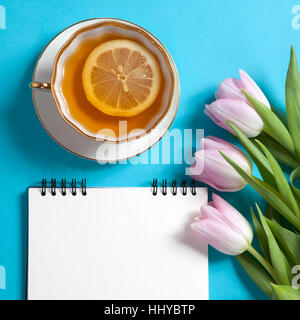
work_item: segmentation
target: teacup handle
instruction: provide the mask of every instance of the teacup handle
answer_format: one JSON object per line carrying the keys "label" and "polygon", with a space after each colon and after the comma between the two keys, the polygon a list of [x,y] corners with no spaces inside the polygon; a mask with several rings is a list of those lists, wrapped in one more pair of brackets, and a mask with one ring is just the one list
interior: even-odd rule
{"label": "teacup handle", "polygon": [[40,82],[32,82],[28,85],[32,88],[46,89],[50,90],[51,88],[51,83],[44,82],[46,83]]}

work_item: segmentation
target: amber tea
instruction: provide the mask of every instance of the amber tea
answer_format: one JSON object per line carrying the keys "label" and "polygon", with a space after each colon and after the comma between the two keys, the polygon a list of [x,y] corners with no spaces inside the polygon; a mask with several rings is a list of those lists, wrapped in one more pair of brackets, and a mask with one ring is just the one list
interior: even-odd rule
{"label": "amber tea", "polygon": [[61,91],[68,106],[68,110],[72,118],[79,123],[95,137],[100,130],[107,132],[108,136],[117,140],[122,140],[125,135],[118,130],[120,121],[127,121],[127,133],[140,128],[146,132],[155,127],[164,116],[168,109],[172,84],[172,76],[169,71],[161,49],[156,47],[153,43],[142,34],[134,30],[120,30],[118,23],[114,23],[104,32],[82,39],[64,62],[63,75],[61,83]]}

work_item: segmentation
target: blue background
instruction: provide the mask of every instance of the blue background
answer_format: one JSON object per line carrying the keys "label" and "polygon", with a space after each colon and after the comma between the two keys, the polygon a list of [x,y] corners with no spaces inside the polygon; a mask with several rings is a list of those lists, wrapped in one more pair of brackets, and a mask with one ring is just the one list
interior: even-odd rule
{"label": "blue background", "polygon": [[[262,88],[273,105],[284,110],[284,85],[291,43],[300,52],[299,41],[300,31],[292,28],[292,7],[297,4],[293,1],[255,0],[194,0],[168,0],[137,1],[111,0],[60,1],[48,0],[0,0],[0,5],[5,6],[7,28],[0,31],[0,124],[1,132],[0,145],[1,149],[0,168],[1,172],[0,193],[0,264],[7,269],[7,290],[0,290],[0,299],[24,299],[26,295],[27,187],[37,185],[43,177],[87,178],[88,186],[144,186],[154,177],[183,179],[186,165],[100,165],[94,162],[76,157],[56,144],[43,129],[35,113],[28,84],[31,80],[36,60],[47,43],[61,30],[78,21],[96,17],[115,17],[132,21],[147,29],[160,39],[170,52],[178,68],[181,81],[181,99],[179,109],[172,128],[205,128],[205,135],[214,135],[236,142],[229,134],[212,123],[203,113],[204,104],[211,101],[217,86],[225,77],[237,76],[238,67],[246,70]],[[210,299],[262,299],[266,298],[247,277],[234,258],[219,254],[214,249],[210,249]],[[240,192],[222,195],[249,218],[249,207],[260,198],[249,186]]]}

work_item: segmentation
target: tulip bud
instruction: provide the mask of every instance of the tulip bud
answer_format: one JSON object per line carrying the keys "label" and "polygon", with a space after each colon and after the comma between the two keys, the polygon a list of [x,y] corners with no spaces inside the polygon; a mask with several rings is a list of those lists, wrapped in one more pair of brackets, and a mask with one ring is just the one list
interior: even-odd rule
{"label": "tulip bud", "polygon": [[195,219],[191,226],[201,238],[216,249],[223,253],[231,255],[239,255],[250,248],[253,237],[253,232],[251,227],[247,220],[233,207],[227,202],[219,196],[213,193],[212,197],[213,201],[208,204],[201,207],[201,215]]}
{"label": "tulip bud", "polygon": [[219,86],[218,90],[215,94],[216,99],[212,104],[204,106],[206,107],[205,113],[218,125],[234,134],[233,130],[227,125],[228,120],[236,126],[248,137],[255,137],[261,133],[264,127],[264,123],[242,91],[243,90],[270,108],[270,104],[260,89],[247,73],[239,69],[240,79],[230,78],[224,80]]}
{"label": "tulip bud", "polygon": [[242,100],[224,99],[218,99],[211,104],[206,106],[205,114],[213,120],[216,124],[230,132],[230,133],[235,134],[231,127],[226,123],[229,121],[237,127],[248,137],[255,137],[261,133],[264,127],[264,123],[254,109]]}
{"label": "tulip bud", "polygon": [[223,157],[219,151],[221,151],[235,162],[245,171],[250,175],[252,171],[252,164],[247,155],[230,143],[224,140],[214,137],[201,138],[201,143],[202,150],[197,151],[195,154],[195,163],[190,167],[190,171],[189,173],[194,179],[205,183],[220,191],[225,191],[230,192],[237,191],[243,188],[247,183]]}
{"label": "tulip bud", "polygon": [[267,99],[261,90],[250,76],[243,70],[239,70],[240,79],[234,78],[228,78],[222,81],[218,88],[217,92],[215,94],[216,99],[231,99],[242,100],[248,104],[251,105],[250,101],[247,98],[242,91],[242,89],[258,100],[270,108],[270,105]]}

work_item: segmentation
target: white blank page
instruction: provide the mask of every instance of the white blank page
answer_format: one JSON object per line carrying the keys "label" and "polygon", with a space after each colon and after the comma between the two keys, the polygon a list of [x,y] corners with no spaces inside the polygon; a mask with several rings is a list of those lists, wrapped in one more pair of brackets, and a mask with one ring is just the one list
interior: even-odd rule
{"label": "white blank page", "polygon": [[191,230],[189,226],[192,218],[199,213],[200,206],[207,202],[207,188],[197,188],[197,195],[193,196],[189,190],[185,197],[178,188],[177,196],[173,196],[170,192],[165,196],[158,192],[157,196],[153,196],[150,188],[88,188],[86,197],[79,192],[76,196],[72,196],[69,189],[66,196],[62,196],[58,189],[56,196],[52,196],[48,189],[46,196],[42,197],[40,188],[29,188],[29,234],[28,257],[28,299],[189,299],[208,299],[208,267],[207,246]]}

